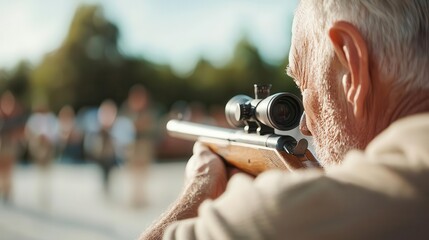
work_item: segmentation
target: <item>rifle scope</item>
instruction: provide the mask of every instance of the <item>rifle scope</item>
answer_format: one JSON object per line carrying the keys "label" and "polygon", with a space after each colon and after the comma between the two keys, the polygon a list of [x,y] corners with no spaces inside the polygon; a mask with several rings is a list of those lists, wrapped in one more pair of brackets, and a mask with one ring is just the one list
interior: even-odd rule
{"label": "rifle scope", "polygon": [[299,98],[292,94],[284,92],[282,93],[277,93],[270,96],[270,92],[271,85],[259,85],[254,84],[255,100],[246,95],[239,95],[235,96],[229,100],[225,107],[225,112],[226,118],[229,124],[234,127],[244,127],[245,130],[249,132],[256,131],[260,134],[271,132],[275,129],[283,131],[291,130],[299,125],[300,119],[303,112],[303,107]]}

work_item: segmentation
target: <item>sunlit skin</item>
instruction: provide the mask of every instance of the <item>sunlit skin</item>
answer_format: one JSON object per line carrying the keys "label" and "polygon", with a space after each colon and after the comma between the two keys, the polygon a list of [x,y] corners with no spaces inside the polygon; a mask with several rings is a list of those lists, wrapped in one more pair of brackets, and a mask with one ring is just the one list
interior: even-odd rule
{"label": "sunlit skin", "polygon": [[297,11],[294,19],[291,50],[287,72],[294,79],[302,92],[305,114],[301,119],[300,129],[303,134],[315,137],[316,153],[323,165],[337,164],[341,162],[347,152],[352,149],[364,149],[372,139],[397,119],[415,113],[422,112],[428,109],[427,91],[419,90],[414,94],[404,93],[403,87],[396,87],[392,84],[395,80],[383,75],[377,67],[368,51],[368,45],[357,28],[348,22],[340,21],[333,23],[325,37],[329,39],[331,55],[332,57],[326,57],[321,61],[315,61],[313,48],[322,47],[314,38],[309,37],[303,29],[307,29],[312,26],[306,22],[311,14],[305,9],[301,7]]}
{"label": "sunlit skin", "polygon": [[[317,47],[317,43],[312,42],[311,39],[306,39],[304,34],[299,27],[301,19],[299,9],[295,19],[293,33],[292,44],[289,63],[288,74],[294,78],[302,93],[304,109],[306,113],[303,117],[300,126],[302,133],[314,137],[317,154],[323,165],[337,163],[350,148],[364,147],[360,142],[363,141],[362,137],[353,134],[362,128],[356,121],[353,111],[352,104],[347,101],[344,91],[341,91],[341,76],[337,74],[342,66],[337,59],[330,59],[326,61],[324,66],[320,65],[315,65],[313,60],[310,55],[310,47]],[[324,87],[320,84],[330,84],[330,87]]]}

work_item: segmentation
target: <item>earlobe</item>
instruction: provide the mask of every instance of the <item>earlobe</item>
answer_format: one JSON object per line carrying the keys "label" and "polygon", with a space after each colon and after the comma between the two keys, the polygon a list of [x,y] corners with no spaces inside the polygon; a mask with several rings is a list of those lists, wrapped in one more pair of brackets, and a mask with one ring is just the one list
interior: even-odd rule
{"label": "earlobe", "polygon": [[339,61],[346,70],[346,72],[342,80],[343,90],[348,102],[352,105],[355,117],[359,119],[364,117],[366,107],[365,103],[370,90],[370,80],[367,45],[358,29],[350,23],[342,21],[335,22],[329,31],[329,36]]}

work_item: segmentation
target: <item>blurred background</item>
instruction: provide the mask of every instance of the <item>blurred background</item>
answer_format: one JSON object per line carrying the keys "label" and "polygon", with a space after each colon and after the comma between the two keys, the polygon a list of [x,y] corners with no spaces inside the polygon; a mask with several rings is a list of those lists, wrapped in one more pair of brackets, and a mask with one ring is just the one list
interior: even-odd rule
{"label": "blurred background", "polygon": [[285,73],[290,43],[291,24],[297,1],[264,0],[209,0],[205,1],[189,0],[98,0],[44,0],[0,0],[0,239],[134,239],[164,210],[180,191],[182,186],[184,167],[190,155],[193,143],[167,137],[164,124],[171,118],[179,117],[191,121],[227,127],[224,114],[225,103],[233,96],[240,94],[253,95],[253,83],[271,83],[273,92],[288,91],[299,95],[298,89]]}

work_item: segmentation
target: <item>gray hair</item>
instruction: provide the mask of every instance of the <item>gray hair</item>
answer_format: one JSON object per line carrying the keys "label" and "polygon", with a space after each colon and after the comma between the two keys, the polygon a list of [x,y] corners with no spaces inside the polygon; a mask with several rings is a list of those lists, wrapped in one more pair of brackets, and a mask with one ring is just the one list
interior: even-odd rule
{"label": "gray hair", "polygon": [[429,1],[425,0],[303,0],[301,4],[300,8],[309,9],[313,10],[315,17],[313,24],[319,24],[313,31],[321,44],[327,44],[327,32],[329,28],[335,21],[342,20],[347,21],[355,25],[361,32],[368,45],[369,56],[376,61],[370,63],[375,64],[384,76],[397,81],[393,85],[404,87],[408,89],[429,89],[429,81],[427,80],[429,75]]}

